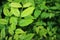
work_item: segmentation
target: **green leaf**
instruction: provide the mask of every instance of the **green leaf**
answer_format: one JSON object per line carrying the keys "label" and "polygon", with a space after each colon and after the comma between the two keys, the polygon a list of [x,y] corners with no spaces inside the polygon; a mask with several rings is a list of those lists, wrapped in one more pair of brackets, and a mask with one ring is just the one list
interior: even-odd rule
{"label": "green leaf", "polygon": [[[27,34],[25,34],[19,35],[19,40],[32,40],[32,39],[35,34],[31,33]],[[21,39],[21,37],[22,37],[22,38]]]}
{"label": "green leaf", "polygon": [[25,32],[21,29],[16,29],[15,34],[24,34]]}
{"label": "green leaf", "polygon": [[1,31],[1,39],[5,38],[5,34],[6,36],[5,31],[5,26]]}
{"label": "green leaf", "polygon": [[34,13],[34,17],[36,18],[40,16],[39,15],[41,14],[41,11],[36,9]]}
{"label": "green leaf", "polygon": [[55,16],[56,15],[52,13],[48,13],[44,12],[41,14],[41,18],[51,18]]}
{"label": "green leaf", "polygon": [[0,24],[6,25],[8,22],[8,20],[4,19],[0,19]]}
{"label": "green leaf", "polygon": [[26,9],[21,13],[21,17],[25,17],[32,14],[35,8],[34,7],[30,7]]}
{"label": "green leaf", "polygon": [[21,4],[14,2],[13,2],[8,6],[16,8],[21,8],[23,6]]}
{"label": "green leaf", "polygon": [[9,29],[9,34],[12,35],[15,33],[13,31]]}
{"label": "green leaf", "polygon": [[48,18],[49,16],[48,17],[49,14],[45,12],[44,11],[41,15],[41,18]]}
{"label": "green leaf", "polygon": [[52,28],[52,32],[56,33],[57,29],[57,25],[56,27]]}
{"label": "green leaf", "polygon": [[16,8],[11,8],[11,13],[15,15],[13,16],[15,16],[19,17],[20,15],[20,11]]}
{"label": "green leaf", "polygon": [[19,21],[19,25],[22,26],[26,26],[32,23],[34,21],[31,19],[23,19]]}
{"label": "green leaf", "polygon": [[49,36],[52,36],[54,34],[50,31],[48,32]]}
{"label": "green leaf", "polygon": [[10,20],[10,24],[15,24],[16,26],[17,22],[17,18],[15,17],[11,17]]}
{"label": "green leaf", "polygon": [[11,31],[12,29],[12,31],[16,29],[16,25],[15,24],[11,24],[9,28]]}
{"label": "green leaf", "polygon": [[[26,34],[21,34],[23,35],[19,35],[19,40],[26,40],[24,39],[26,36]],[[22,37],[22,38],[21,39],[21,37]]]}
{"label": "green leaf", "polygon": [[27,34],[24,39],[27,40],[32,40],[32,39],[34,35],[35,34],[29,33],[31,34]]}
{"label": "green leaf", "polygon": [[32,6],[32,4],[28,2],[28,3],[23,4],[23,7],[28,7]]}
{"label": "green leaf", "polygon": [[16,25],[15,24],[11,24],[9,27],[9,32],[12,36],[14,33],[15,28],[16,30]]}
{"label": "green leaf", "polygon": [[33,30],[38,34],[39,33],[39,29],[41,28],[34,26]]}
{"label": "green leaf", "polygon": [[3,12],[5,16],[11,16],[13,14],[11,13],[10,12],[9,2],[7,2],[7,3],[3,5]]}
{"label": "green leaf", "polygon": [[39,32],[40,36],[44,36],[45,37],[47,33],[47,30],[45,29],[41,29]]}
{"label": "green leaf", "polygon": [[4,4],[3,7],[6,8],[10,8],[9,5],[11,3],[8,2]]}
{"label": "green leaf", "polygon": [[8,40],[12,40],[12,36],[11,38],[10,36]]}
{"label": "green leaf", "polygon": [[39,27],[35,26],[33,27],[35,28],[33,28],[35,32],[41,36],[42,38],[42,36],[46,37],[47,31],[44,27],[45,26],[37,26]]}
{"label": "green leaf", "polygon": [[31,15],[24,17],[24,19],[33,19],[35,18]]}
{"label": "green leaf", "polygon": [[15,40],[19,40],[19,35],[15,34],[14,37]]}
{"label": "green leaf", "polygon": [[58,7],[54,6],[52,7],[48,8],[54,10],[58,9]]}
{"label": "green leaf", "polygon": [[11,16],[13,14],[9,12],[8,8],[4,7],[3,10],[4,15],[7,16]]}
{"label": "green leaf", "polygon": [[37,27],[39,25],[43,26],[42,25],[46,26],[46,23],[41,20],[40,20],[37,22],[36,23]]}
{"label": "green leaf", "polygon": [[52,13],[48,14],[50,15],[49,18],[51,18],[55,16],[56,15]]}
{"label": "green leaf", "polygon": [[49,35],[50,36],[51,36],[55,34],[56,34],[57,28],[56,27],[52,28],[50,27],[52,26],[48,27],[47,26],[47,31]]}
{"label": "green leaf", "polygon": [[37,26],[39,27],[35,26],[33,27],[35,28],[33,28],[36,33],[38,34],[41,28],[42,30],[43,28],[43,26]]}
{"label": "green leaf", "polygon": [[30,3],[33,5],[31,6],[35,6],[34,1],[35,0],[23,0],[22,2],[23,4]]}
{"label": "green leaf", "polygon": [[40,3],[40,6],[41,10],[48,9],[50,9],[45,5],[46,3],[44,0],[41,5]]}

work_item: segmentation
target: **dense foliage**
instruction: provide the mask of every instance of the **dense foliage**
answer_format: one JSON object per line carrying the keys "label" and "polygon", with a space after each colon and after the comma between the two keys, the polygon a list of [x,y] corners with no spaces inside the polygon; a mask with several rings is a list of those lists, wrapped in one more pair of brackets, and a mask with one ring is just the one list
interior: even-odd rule
{"label": "dense foliage", "polygon": [[60,0],[2,0],[0,3],[0,40],[60,40]]}

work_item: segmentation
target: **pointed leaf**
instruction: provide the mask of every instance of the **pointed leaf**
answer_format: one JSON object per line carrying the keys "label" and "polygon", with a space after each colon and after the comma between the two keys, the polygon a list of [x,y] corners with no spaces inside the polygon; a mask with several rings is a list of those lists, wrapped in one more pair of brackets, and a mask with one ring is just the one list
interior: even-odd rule
{"label": "pointed leaf", "polygon": [[15,24],[16,26],[17,22],[17,18],[15,17],[11,17],[10,20],[10,24]]}
{"label": "pointed leaf", "polygon": [[21,29],[16,29],[15,34],[21,34],[26,33]]}
{"label": "pointed leaf", "polygon": [[31,3],[27,3],[22,5],[24,6],[22,7],[29,7],[33,5]]}
{"label": "pointed leaf", "polygon": [[14,33],[15,28],[16,30],[16,25],[15,24],[11,24],[9,27],[9,30],[8,30],[11,35],[15,34]]}
{"label": "pointed leaf", "polygon": [[16,8],[11,8],[11,13],[15,15],[13,16],[15,16],[19,17],[20,15],[20,11]]}
{"label": "pointed leaf", "polygon": [[31,3],[33,7],[34,5],[35,7],[34,0],[24,0],[22,1],[24,5],[26,3]]}
{"label": "pointed leaf", "polygon": [[38,16],[42,13],[41,12],[40,10],[35,10],[34,15],[35,18],[40,17]]}
{"label": "pointed leaf", "polygon": [[44,11],[41,15],[41,18],[48,18],[49,16],[49,14],[45,12]]}
{"label": "pointed leaf", "polygon": [[28,40],[32,40],[32,39],[34,35],[35,34],[29,33],[31,34],[25,35],[27,36],[23,39]]}
{"label": "pointed leaf", "polygon": [[22,7],[20,3],[17,3],[13,2],[8,6],[16,8],[21,8]]}
{"label": "pointed leaf", "polygon": [[31,19],[24,19],[26,20],[23,19],[19,21],[19,25],[22,26],[26,26],[32,23],[34,21]]}
{"label": "pointed leaf", "polygon": [[31,15],[24,17],[24,19],[33,19],[35,18]]}
{"label": "pointed leaf", "polygon": [[13,14],[9,12],[8,8],[4,7],[3,10],[4,15],[7,16],[11,16]]}
{"label": "pointed leaf", "polygon": [[30,7],[26,9],[21,13],[21,17],[25,17],[32,14],[34,9],[34,7]]}

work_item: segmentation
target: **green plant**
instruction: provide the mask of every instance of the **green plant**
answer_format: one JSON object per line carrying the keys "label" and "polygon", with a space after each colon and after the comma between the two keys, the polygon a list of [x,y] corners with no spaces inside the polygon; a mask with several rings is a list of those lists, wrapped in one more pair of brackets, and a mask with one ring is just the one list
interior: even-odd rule
{"label": "green plant", "polygon": [[60,26],[59,28],[60,24],[60,8],[59,4],[60,6],[59,2],[60,4],[59,0],[53,0],[55,1],[51,0],[7,0],[2,2],[3,5],[1,5],[0,10],[0,40],[60,40],[59,36],[60,38],[60,33],[59,35],[60,31],[59,33],[60,29]]}

